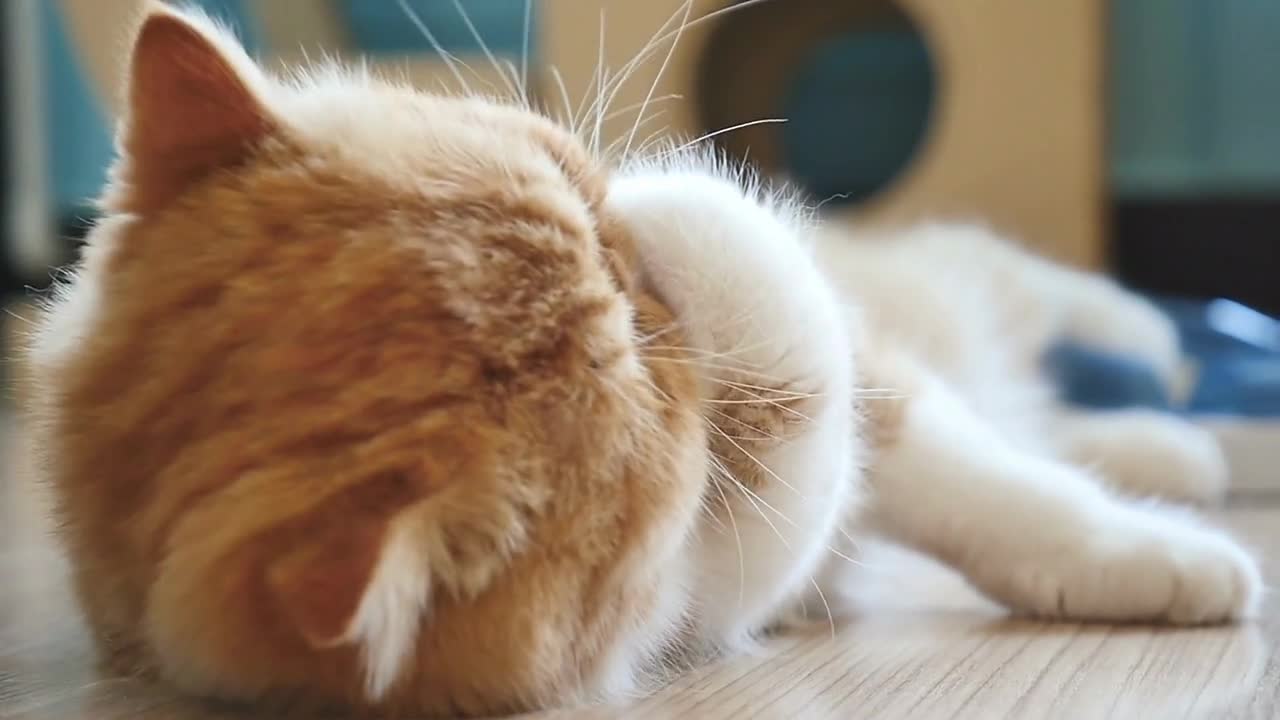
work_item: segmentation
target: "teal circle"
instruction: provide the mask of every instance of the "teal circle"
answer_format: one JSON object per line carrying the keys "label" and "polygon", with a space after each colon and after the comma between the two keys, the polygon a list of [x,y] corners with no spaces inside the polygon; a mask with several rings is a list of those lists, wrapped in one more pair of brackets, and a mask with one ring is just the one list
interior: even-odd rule
{"label": "teal circle", "polygon": [[818,45],[796,71],[785,96],[784,115],[789,121],[780,128],[784,161],[790,176],[816,198],[853,203],[864,200],[891,184],[911,161],[928,131],[937,85],[935,70],[929,50],[919,32],[906,22],[852,31]]}

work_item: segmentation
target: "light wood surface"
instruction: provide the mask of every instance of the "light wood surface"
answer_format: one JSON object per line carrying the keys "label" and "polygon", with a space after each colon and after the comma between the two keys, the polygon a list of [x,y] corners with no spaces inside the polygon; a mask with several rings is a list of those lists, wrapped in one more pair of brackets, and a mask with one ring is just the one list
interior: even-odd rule
{"label": "light wood surface", "polygon": [[[956,577],[919,558],[888,548],[868,548],[865,560],[871,567],[860,594],[865,610],[857,620],[772,640],[758,656],[724,661],[693,672],[652,697],[627,705],[542,714],[546,720],[569,718],[913,718],[1274,718],[1280,716],[1280,623],[1272,597],[1261,620],[1237,627],[1174,629],[1043,624],[1009,620],[966,588]],[[65,587],[65,566],[50,539],[46,497],[19,462],[24,455],[11,421],[0,418],[0,637],[0,718],[7,720],[180,720],[245,717],[235,712],[178,698],[161,688],[95,675],[85,634]],[[1271,557],[1267,573],[1274,584],[1280,577],[1280,491],[1255,492],[1214,516]]]}

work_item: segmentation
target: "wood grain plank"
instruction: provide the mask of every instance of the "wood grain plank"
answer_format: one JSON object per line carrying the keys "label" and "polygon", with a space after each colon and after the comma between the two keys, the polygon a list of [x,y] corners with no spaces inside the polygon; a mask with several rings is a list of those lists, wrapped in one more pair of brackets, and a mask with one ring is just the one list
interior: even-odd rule
{"label": "wood grain plank", "polygon": [[[771,640],[756,655],[729,659],[689,672],[653,696],[625,705],[534,714],[540,720],[627,718],[704,718],[714,720],[875,717],[880,718],[1272,718],[1280,716],[1280,626],[1273,597],[1260,620],[1237,627],[1182,629],[1039,623],[1008,619],[950,572],[905,551],[870,547],[867,562],[874,568],[863,591],[864,614],[833,629],[824,625]],[[66,566],[51,543],[45,495],[16,461],[22,452],[15,434],[0,413],[0,649],[0,718],[7,720],[205,720],[245,717],[233,711],[179,698],[162,689],[127,680],[100,678],[95,674],[83,628],[66,589]],[[1268,554],[1266,571],[1271,583],[1280,580],[1280,503],[1241,503],[1214,516]]]}

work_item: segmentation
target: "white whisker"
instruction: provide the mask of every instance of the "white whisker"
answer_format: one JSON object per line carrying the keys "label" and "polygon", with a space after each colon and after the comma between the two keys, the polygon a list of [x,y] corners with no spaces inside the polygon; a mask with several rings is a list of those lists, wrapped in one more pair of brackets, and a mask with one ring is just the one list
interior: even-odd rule
{"label": "white whisker", "polygon": [[735,483],[731,486],[743,493],[742,497],[748,501],[760,516],[772,530],[782,544],[787,550],[791,550],[790,544],[776,526],[773,522],[757,503],[758,497],[747,488],[740,483]]}
{"label": "white whisker", "polygon": [[[636,340],[637,345],[646,345],[653,340],[664,335],[679,329],[679,325],[675,323],[670,323],[660,329],[647,335],[638,337]],[[682,351],[686,349],[682,347],[664,346],[657,348],[678,351]]]}
{"label": "white whisker", "polygon": [[470,33],[476,41],[485,56],[499,75],[507,89],[511,94],[513,99],[520,98],[521,94],[513,84],[502,66],[496,58],[473,23],[460,0],[452,0],[455,8],[462,18]]}
{"label": "white whisker", "polygon": [[532,18],[532,0],[524,0],[523,32],[521,62],[521,83],[522,87],[527,99],[529,83],[529,53],[531,36]]}
{"label": "white whisker", "polygon": [[836,630],[833,613],[829,604],[820,586],[811,575],[809,579],[823,604],[826,611],[831,632],[831,639],[835,641],[836,635]]}
{"label": "white whisker", "polygon": [[565,115],[564,122],[568,123],[570,132],[576,135],[576,129],[573,124],[575,120],[574,113],[566,86],[561,72],[555,67],[551,67],[551,73],[556,84],[562,101]]}
{"label": "white whisker", "polygon": [[595,120],[590,147],[593,154],[598,154],[603,114],[603,107],[600,103],[607,80],[608,72],[604,62],[605,53],[604,49],[606,28],[606,15],[605,10],[602,6],[600,13],[599,27],[598,62],[598,77],[599,83],[597,89],[598,98],[592,106],[595,110]]}
{"label": "white whisker", "polygon": [[443,47],[431,32],[419,15],[406,0],[398,0],[398,6],[410,21],[440,56],[454,76],[462,86],[463,91],[469,95],[475,94],[458,67],[460,61]]}
{"label": "white whisker", "polygon": [[[806,415],[794,409],[782,404],[780,400],[769,399],[755,393],[739,388],[734,388],[741,392],[752,397],[752,399],[745,400],[731,399],[710,399],[706,402],[726,405],[733,404],[744,405],[765,404],[792,415],[804,421],[812,423],[813,419]],[[712,378],[712,380],[718,382],[718,379]]]}
{"label": "white whisker", "polygon": [[[604,11],[602,7],[600,22],[600,36],[598,42],[597,63],[590,79],[588,87],[583,94],[574,113],[572,125],[575,129],[575,134],[579,133],[589,117],[591,111],[588,103],[592,90],[599,86],[601,74],[603,70],[604,60],[603,36],[604,30]],[[586,138],[580,138],[586,144]]]}
{"label": "white whisker", "polygon": [[[614,111],[605,116],[605,120],[608,121],[633,110],[644,107],[645,103],[635,103],[625,106]],[[651,99],[650,104],[684,98],[683,94],[668,94]],[[621,138],[614,142],[621,142]]]}
{"label": "white whisker", "polygon": [[[613,141],[605,150],[603,155],[607,158],[611,158],[618,146],[624,141],[621,137]],[[642,121],[642,125],[647,124],[652,121],[660,118],[666,114],[664,110],[660,110],[650,115]]]}
{"label": "white whisker", "polygon": [[735,439],[749,439],[753,441],[767,440],[778,441],[783,441],[784,439],[748,423],[716,408],[706,408],[713,413],[722,417],[753,432],[758,433],[758,436],[751,438],[737,438],[735,435]]}
{"label": "white whisker", "polygon": [[779,387],[757,385],[720,378],[716,380],[721,384],[737,389],[750,390],[756,390],[768,393],[775,393],[785,398],[804,399],[819,398],[823,396],[821,393],[814,393],[799,391],[789,390]]}
{"label": "white whisker", "polygon": [[641,121],[650,101],[654,95],[674,55],[683,32],[688,25],[689,16],[692,10],[693,0],[685,0],[683,17],[680,26],[664,60],[658,70],[642,105],[636,120],[628,136],[622,155],[626,157],[630,150]]}
{"label": "white whisker", "polygon": [[606,113],[626,83],[649,57],[661,47],[661,41],[657,36],[681,15],[683,4],[673,12],[654,33],[648,42],[626,63],[622,67],[614,78],[606,84],[601,85],[598,90],[598,96],[592,106],[598,117]]}
{"label": "white whisker", "polygon": [[[739,572],[739,596],[738,601],[740,606],[744,603],[745,589],[745,557],[742,545],[741,537],[729,499],[724,492],[722,483],[713,479],[712,484],[717,490],[728,514],[734,535],[738,558]],[[713,457],[712,462],[716,463]]]}
{"label": "white whisker", "polygon": [[740,123],[705,134],[665,152],[664,155],[671,154],[677,154],[707,140],[715,137],[742,129],[758,125],[784,123],[788,121],[786,118],[765,118],[741,123]]}
{"label": "white whisker", "polygon": [[856,566],[863,567],[865,564],[855,559],[832,547],[828,546],[825,548],[833,554],[842,559]]}
{"label": "white whisker", "polygon": [[689,366],[704,370],[732,373],[736,375],[751,376],[765,382],[779,382],[779,379],[768,374],[730,365],[708,362],[700,358],[682,358],[660,355],[654,355],[646,353],[641,356],[646,359]]}
{"label": "white whisker", "polygon": [[688,30],[726,14],[743,10],[770,0],[743,0],[692,20],[688,20],[672,31],[659,35],[681,12],[683,6],[677,9],[659,29],[653,38],[623,67],[604,107],[608,107],[625,81],[630,77],[643,61],[648,59],[665,42]]}

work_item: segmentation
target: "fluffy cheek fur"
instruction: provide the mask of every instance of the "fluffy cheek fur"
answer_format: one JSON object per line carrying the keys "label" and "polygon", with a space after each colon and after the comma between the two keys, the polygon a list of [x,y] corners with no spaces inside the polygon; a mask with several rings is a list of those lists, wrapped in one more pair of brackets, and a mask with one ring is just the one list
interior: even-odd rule
{"label": "fluffy cheek fur", "polygon": [[832,558],[836,529],[858,503],[861,449],[853,415],[851,329],[855,319],[847,317],[802,244],[807,228],[783,200],[769,196],[704,154],[689,154],[661,166],[637,168],[612,182],[607,205],[622,218],[631,234],[656,294],[673,308],[697,366],[703,412],[711,437],[715,491],[709,499],[710,517],[701,524],[695,543],[694,603],[700,639],[714,646],[733,647],[785,614],[818,587],[813,576]]}

